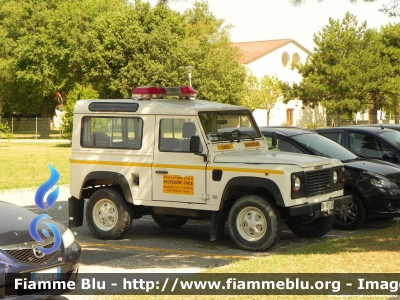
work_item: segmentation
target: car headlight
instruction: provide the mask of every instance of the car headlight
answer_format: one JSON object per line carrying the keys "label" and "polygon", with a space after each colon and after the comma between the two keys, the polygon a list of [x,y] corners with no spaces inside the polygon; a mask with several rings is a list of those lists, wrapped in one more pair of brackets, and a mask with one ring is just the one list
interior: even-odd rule
{"label": "car headlight", "polygon": [[301,181],[300,177],[297,176],[294,181],[294,187],[296,191],[299,191],[301,187]]}
{"label": "car headlight", "polygon": [[66,248],[72,245],[75,240],[74,234],[73,234],[71,230],[67,228],[67,230],[62,234],[62,238],[65,249]]}
{"label": "car headlight", "polygon": [[338,175],[337,171],[333,171],[333,183],[336,184],[338,179]]}
{"label": "car headlight", "polygon": [[363,177],[370,179],[370,183],[375,186],[378,187],[389,189],[399,189],[398,185],[392,181],[381,175],[374,172],[368,171],[367,171],[360,173],[364,176]]}

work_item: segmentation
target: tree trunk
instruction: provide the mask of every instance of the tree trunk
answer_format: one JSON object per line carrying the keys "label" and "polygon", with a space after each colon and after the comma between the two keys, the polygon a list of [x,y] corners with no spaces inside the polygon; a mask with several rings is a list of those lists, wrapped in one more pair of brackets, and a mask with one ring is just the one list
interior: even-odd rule
{"label": "tree trunk", "polygon": [[399,97],[397,96],[396,95],[393,102],[394,116],[395,120],[395,124],[399,124]]}
{"label": "tree trunk", "polygon": [[378,122],[377,114],[378,108],[374,106],[373,108],[369,110],[369,123],[372,124],[377,124]]}
{"label": "tree trunk", "polygon": [[267,122],[267,126],[269,126],[270,111],[271,110],[266,110]]}
{"label": "tree trunk", "polygon": [[46,97],[43,101],[41,107],[41,117],[38,121],[38,129],[40,136],[38,136],[42,139],[49,139],[50,137],[50,125],[49,118],[50,116],[49,111],[49,107],[50,101],[53,97]]}

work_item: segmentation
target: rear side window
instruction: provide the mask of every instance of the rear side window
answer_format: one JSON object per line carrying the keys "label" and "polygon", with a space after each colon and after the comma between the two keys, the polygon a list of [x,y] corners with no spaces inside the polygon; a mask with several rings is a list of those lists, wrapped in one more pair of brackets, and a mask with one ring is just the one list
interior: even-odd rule
{"label": "rear side window", "polygon": [[353,132],[349,134],[349,143],[351,151],[364,157],[366,157],[382,159],[384,154],[390,153],[390,150],[387,146],[380,142],[378,139],[371,135],[362,133],[355,133]]}
{"label": "rear side window", "polygon": [[341,132],[330,132],[326,133],[322,133],[320,134],[326,137],[337,143],[341,144],[342,134]]}
{"label": "rear side window", "polygon": [[140,149],[142,144],[142,135],[143,121],[141,118],[133,117],[125,117],[121,118],[111,117],[85,117],[82,119],[81,144],[82,147],[95,148],[105,148],[128,149]]}

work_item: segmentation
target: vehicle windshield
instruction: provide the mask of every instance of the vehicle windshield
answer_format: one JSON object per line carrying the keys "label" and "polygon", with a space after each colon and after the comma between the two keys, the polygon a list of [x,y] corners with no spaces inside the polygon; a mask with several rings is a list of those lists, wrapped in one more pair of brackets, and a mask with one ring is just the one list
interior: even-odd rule
{"label": "vehicle windshield", "polygon": [[337,143],[329,139],[318,134],[302,134],[291,137],[295,140],[301,144],[305,147],[315,155],[321,156],[338,159],[342,161],[342,162],[356,160],[359,158],[357,156],[348,150]]}
{"label": "vehicle windshield", "polygon": [[400,148],[400,132],[396,131],[384,131],[382,132],[378,132],[379,135],[397,148]]}
{"label": "vehicle windshield", "polygon": [[225,141],[239,141],[243,139],[249,139],[253,140],[256,138],[261,138],[261,134],[250,111],[245,110],[241,111],[233,111],[200,112],[199,117],[203,128],[209,140],[214,142]]}

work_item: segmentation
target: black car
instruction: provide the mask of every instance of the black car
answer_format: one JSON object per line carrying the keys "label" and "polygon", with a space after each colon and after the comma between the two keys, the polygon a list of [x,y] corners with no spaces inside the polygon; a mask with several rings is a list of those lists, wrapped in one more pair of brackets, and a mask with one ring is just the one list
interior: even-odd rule
{"label": "black car", "polygon": [[359,228],[363,224],[367,218],[392,218],[400,216],[400,170],[396,165],[378,160],[361,158],[338,144],[312,131],[299,128],[269,127],[260,127],[261,132],[265,137],[268,145],[272,145],[272,138],[275,132],[277,140],[276,147],[271,146],[271,151],[282,151],[315,155],[339,159],[343,162],[345,169],[345,194],[353,196],[353,204],[352,204],[337,211],[335,223],[334,227],[340,229],[347,229],[347,230]]}
{"label": "black car", "polygon": [[386,129],[386,128],[398,131],[400,131],[400,124],[366,124],[364,125],[360,125],[358,126],[371,127],[375,127],[382,128]]}
{"label": "black car", "polygon": [[[81,258],[81,248],[70,229],[59,223],[47,218],[40,219],[42,215],[38,215],[24,208],[6,202],[0,201],[0,298],[4,298],[13,297],[13,299],[40,299],[47,295],[55,295],[70,291],[68,290],[39,290],[24,287],[24,282],[28,283],[41,281],[49,281],[53,280],[62,284],[62,282],[76,281]],[[31,224],[34,224],[37,231],[43,242],[38,242],[32,236],[30,230]],[[56,238],[55,235],[49,233],[57,230],[60,238]],[[40,246],[43,250],[39,250],[37,246]],[[43,252],[49,252],[54,251],[47,254]],[[18,288],[15,287],[17,283]]]}
{"label": "black car", "polygon": [[379,126],[367,126],[355,125],[353,126],[349,126],[315,129],[316,132],[336,142],[356,154],[363,157],[382,160],[400,165],[400,132],[395,130]]}

